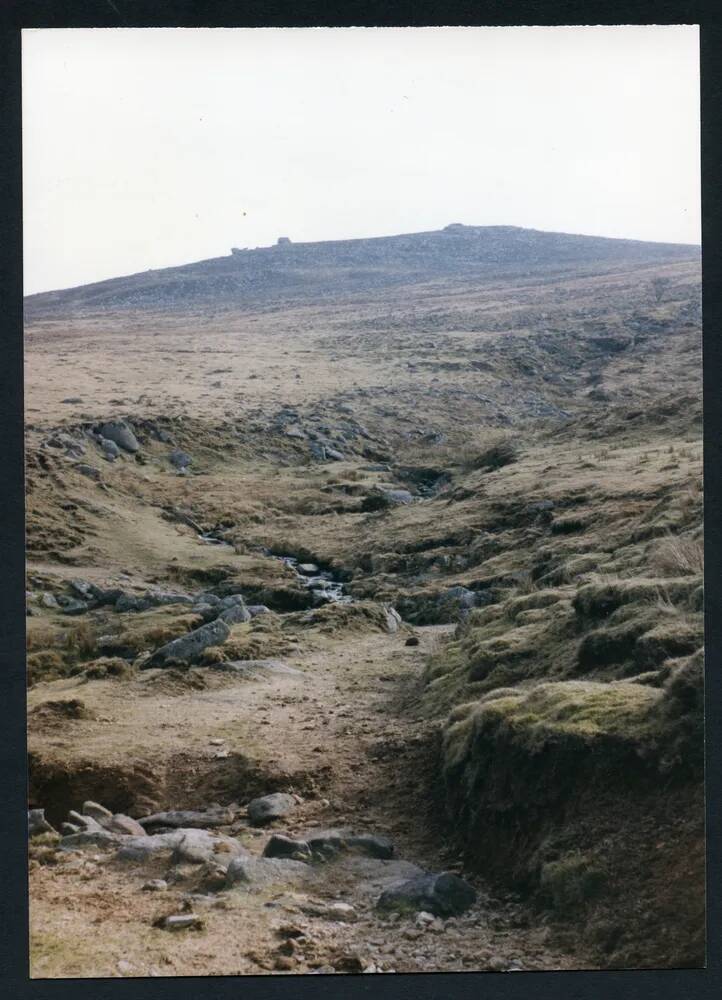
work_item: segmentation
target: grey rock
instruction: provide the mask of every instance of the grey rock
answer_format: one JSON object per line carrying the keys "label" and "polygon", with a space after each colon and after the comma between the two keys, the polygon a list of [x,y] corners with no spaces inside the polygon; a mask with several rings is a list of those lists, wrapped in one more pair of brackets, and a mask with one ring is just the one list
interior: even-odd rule
{"label": "grey rock", "polygon": [[115,846],[121,843],[123,839],[122,835],[116,834],[106,830],[101,829],[98,831],[80,830],[79,832],[62,837],[59,847],[64,850],[74,850],[92,846],[97,847],[110,847]]}
{"label": "grey rock", "polygon": [[269,840],[265,846],[263,853],[263,857],[270,858],[294,858],[298,860],[310,860],[311,856],[311,850],[309,844],[303,840],[299,840],[280,834],[275,834]]}
{"label": "grey rock", "polygon": [[202,926],[202,919],[193,913],[185,913],[183,914],[169,915],[164,917],[158,922],[158,926],[168,930],[175,931],[186,929],[198,928]]}
{"label": "grey rock", "polygon": [[271,609],[264,605],[248,605],[248,611],[252,618],[262,615],[272,613]]}
{"label": "grey rock", "polygon": [[113,813],[95,801],[88,800],[83,803],[81,811],[83,816],[92,818],[100,823],[113,819]]}
{"label": "grey rock", "polygon": [[147,597],[143,597],[136,595],[123,594],[115,601],[115,610],[120,613],[130,611],[142,611],[147,610],[152,606]]}
{"label": "grey rock", "polygon": [[325,447],[317,442],[314,441],[309,444],[309,449],[313,457],[318,459],[322,461],[326,459],[326,451]]}
{"label": "grey rock", "polygon": [[48,592],[43,592],[40,597],[40,604],[45,607],[51,609],[55,609],[59,608],[59,604],[57,600],[54,595]]}
{"label": "grey rock", "polygon": [[245,623],[251,620],[251,615],[245,605],[234,604],[223,611],[218,615],[218,620],[229,625],[240,623]]}
{"label": "grey rock", "polygon": [[55,829],[46,819],[44,813],[44,809],[40,808],[28,810],[28,831],[30,837],[44,833],[57,833]]}
{"label": "grey rock", "polygon": [[325,452],[326,457],[334,461],[344,461],[345,457],[342,453],[332,448],[326,447]]}
{"label": "grey rock", "polygon": [[144,833],[148,828],[155,826],[183,828],[202,828],[226,825],[233,821],[234,813],[229,809],[219,807],[201,811],[187,810],[176,810],[160,812],[141,818],[140,823]]}
{"label": "grey rock", "polygon": [[398,612],[393,608],[386,608],[386,628],[389,633],[393,634],[397,632],[402,623],[402,619]]}
{"label": "grey rock", "polygon": [[189,661],[195,658],[206,648],[222,644],[230,635],[229,626],[223,621],[217,620],[206,624],[176,639],[172,640],[154,652],[148,662],[148,666],[162,665],[171,660],[180,661]]}
{"label": "grey rock", "polygon": [[88,601],[94,598],[92,584],[85,580],[74,578],[69,581],[70,587],[82,598]]}
{"label": "grey rock", "polygon": [[198,864],[218,859],[218,855],[223,854],[229,860],[234,856],[248,853],[236,839],[213,834],[201,829],[182,829],[176,843],[172,858],[173,863],[184,862]]}
{"label": "grey rock", "polygon": [[89,607],[88,603],[79,600],[71,599],[66,599],[64,602],[61,610],[63,614],[72,615],[77,615],[82,614],[88,611]]}
{"label": "grey rock", "polygon": [[265,796],[256,798],[249,802],[247,806],[247,815],[250,822],[254,825],[263,825],[276,819],[284,817],[294,810],[296,806],[294,797],[286,793],[273,793]]}
{"label": "grey rock", "polygon": [[65,835],[75,834],[76,833],[81,832],[81,828],[77,825],[67,822],[63,822],[61,825],[61,833]]}
{"label": "grey rock", "polygon": [[100,470],[95,467],[85,463],[77,463],[73,468],[80,474],[97,482],[101,480],[102,476]]}
{"label": "grey rock", "polygon": [[312,868],[304,862],[286,858],[258,858],[237,856],[231,861],[226,872],[226,884],[227,888],[238,887],[266,887],[276,884],[286,884],[301,881],[310,877],[313,872]]}
{"label": "grey rock", "polygon": [[359,835],[352,835],[346,838],[346,843],[349,848],[359,850],[372,857],[380,859],[391,859],[394,854],[394,846],[391,840],[385,837],[379,835],[365,834]]}
{"label": "grey rock", "polygon": [[414,500],[414,496],[409,491],[402,489],[384,490],[386,497],[392,504],[403,505],[410,503]]}
{"label": "grey rock", "polygon": [[131,428],[126,421],[120,420],[115,420],[103,424],[100,432],[104,438],[113,442],[121,448],[131,453],[139,450],[139,444]]}
{"label": "grey rock", "polygon": [[100,436],[99,443],[104,453],[104,455],[108,460],[112,461],[119,457],[121,453],[120,449],[115,442],[107,438]]}
{"label": "grey rock", "polygon": [[445,603],[456,603],[462,608],[470,609],[476,605],[477,601],[475,592],[468,589],[462,586],[452,586],[441,593],[439,600]]}
{"label": "grey rock", "polygon": [[170,453],[169,458],[170,463],[177,469],[184,469],[192,464],[192,459],[189,454],[179,449],[176,449]]}
{"label": "grey rock", "polygon": [[470,884],[456,875],[449,873],[436,874],[426,873],[393,885],[383,892],[377,903],[379,909],[403,912],[425,911],[441,917],[459,915],[471,907],[477,899],[477,893]]}
{"label": "grey rock", "polygon": [[114,814],[110,819],[103,822],[104,828],[116,833],[131,836],[145,836],[145,829],[135,820],[124,814]]}
{"label": "grey rock", "polygon": [[103,825],[96,819],[93,816],[80,814],[76,811],[72,810],[68,814],[68,821],[84,830],[92,832],[98,832],[104,829]]}
{"label": "grey rock", "polygon": [[168,890],[168,883],[163,879],[152,879],[145,882],[141,887],[143,891],[158,892]]}
{"label": "grey rock", "polygon": [[312,563],[302,563],[297,566],[297,569],[300,573],[308,575],[314,574],[319,572],[319,568],[316,564]]}
{"label": "grey rock", "polygon": [[245,607],[245,601],[242,595],[238,593],[229,595],[219,600],[220,607],[224,610],[234,606],[240,606]]}
{"label": "grey rock", "polygon": [[196,601],[200,603],[217,607],[221,605],[221,598],[211,592],[204,591],[197,595]]}

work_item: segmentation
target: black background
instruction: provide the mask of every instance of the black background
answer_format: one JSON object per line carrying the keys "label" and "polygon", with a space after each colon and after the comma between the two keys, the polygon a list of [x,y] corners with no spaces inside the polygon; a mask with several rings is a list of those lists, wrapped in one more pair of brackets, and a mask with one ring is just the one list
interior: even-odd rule
{"label": "black background", "polygon": [[[224,0],[54,0],[0,0],[0,359],[0,711],[3,717],[0,765],[0,982],[7,997],[177,998],[285,998],[386,997],[412,1000],[480,997],[544,1000],[551,998],[638,1000],[648,997],[701,998],[722,996],[721,860],[722,836],[722,675],[719,662],[722,597],[720,592],[722,471],[720,442],[722,438],[721,347],[722,311],[720,241],[722,190],[720,139],[722,112],[722,3],[691,2],[528,2],[524,0],[469,3],[325,3],[281,0],[247,3]],[[22,317],[21,92],[20,28],[245,26],[643,24],[700,24],[702,91],[703,271],[705,452],[706,660],[707,738],[708,964],[706,970],[435,974],[355,976],[275,976],[133,979],[29,980],[28,976],[24,629],[24,522]]]}

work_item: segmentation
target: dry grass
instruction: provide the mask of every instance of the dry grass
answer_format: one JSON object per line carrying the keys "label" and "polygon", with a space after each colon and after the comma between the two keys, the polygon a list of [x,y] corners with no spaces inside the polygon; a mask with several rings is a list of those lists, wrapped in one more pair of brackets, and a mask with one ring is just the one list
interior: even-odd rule
{"label": "dry grass", "polygon": [[653,568],[662,574],[673,576],[689,575],[702,576],[704,567],[704,550],[702,538],[687,536],[676,536],[671,534],[659,542],[651,556],[651,564]]}

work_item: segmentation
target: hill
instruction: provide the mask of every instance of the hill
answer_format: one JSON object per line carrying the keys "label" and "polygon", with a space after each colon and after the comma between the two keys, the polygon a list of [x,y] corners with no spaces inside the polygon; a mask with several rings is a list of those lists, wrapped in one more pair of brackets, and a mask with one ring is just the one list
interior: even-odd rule
{"label": "hill", "polygon": [[54,314],[89,313],[134,308],[154,310],[245,307],[293,300],[318,301],[443,279],[486,282],[493,279],[553,276],[571,272],[596,274],[635,266],[699,260],[698,246],[647,242],[547,232],[508,226],[481,227],[452,224],[443,230],[377,238],[307,243],[280,242],[270,247],[234,251],[228,256],[106,280],[76,288],[33,295],[26,298],[27,319]]}

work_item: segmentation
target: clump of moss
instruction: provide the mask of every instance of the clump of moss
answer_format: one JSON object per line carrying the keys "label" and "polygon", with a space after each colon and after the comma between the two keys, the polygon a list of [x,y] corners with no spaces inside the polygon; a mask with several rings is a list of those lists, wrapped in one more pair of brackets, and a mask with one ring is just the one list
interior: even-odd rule
{"label": "clump of moss", "polygon": [[133,615],[119,635],[104,640],[99,650],[106,656],[134,657],[145,651],[157,648],[181,636],[203,624],[202,616],[189,612],[179,613],[177,607],[167,606]]}
{"label": "clump of moss", "polygon": [[572,853],[559,860],[546,863],[542,866],[540,874],[540,891],[542,899],[562,915],[573,913],[583,907],[587,902],[598,897],[603,889],[606,880],[604,872],[587,856],[581,853]]}
{"label": "clump of moss", "polygon": [[137,672],[137,668],[131,663],[119,657],[100,657],[87,664],[84,671],[85,675],[90,679],[104,679],[108,678],[121,679],[126,679],[134,676]]}

